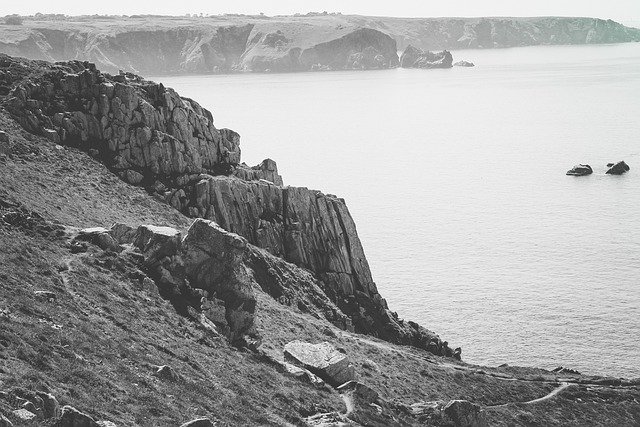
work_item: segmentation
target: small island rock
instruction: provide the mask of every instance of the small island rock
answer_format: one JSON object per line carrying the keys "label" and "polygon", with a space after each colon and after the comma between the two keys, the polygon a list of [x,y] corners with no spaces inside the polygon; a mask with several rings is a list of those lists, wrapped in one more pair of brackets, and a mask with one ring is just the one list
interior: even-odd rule
{"label": "small island rock", "polygon": [[592,167],[590,165],[586,164],[580,164],[573,166],[570,170],[566,172],[566,175],[575,176],[581,176],[588,175],[593,173]]}
{"label": "small island rock", "polygon": [[607,166],[610,168],[606,171],[606,174],[616,175],[620,175],[630,170],[630,168],[626,163],[625,161],[620,161],[614,164],[609,163]]}

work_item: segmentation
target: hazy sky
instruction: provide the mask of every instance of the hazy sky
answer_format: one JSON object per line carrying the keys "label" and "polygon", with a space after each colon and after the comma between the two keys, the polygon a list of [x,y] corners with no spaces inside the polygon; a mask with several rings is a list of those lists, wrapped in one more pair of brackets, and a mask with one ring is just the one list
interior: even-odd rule
{"label": "hazy sky", "polygon": [[313,0],[309,1],[293,0],[184,0],[175,1],[155,0],[114,0],[98,1],[76,0],[24,0],[20,1],[0,0],[0,16],[13,13],[28,15],[38,13],[62,13],[70,15],[91,14],[112,14],[125,15],[140,14],[183,15],[187,13],[219,14],[231,13],[257,14],[262,12],[268,15],[303,13],[311,11],[341,12],[345,14],[420,17],[458,16],[464,17],[475,16],[584,16],[623,21],[640,20],[640,0],[442,0],[395,0],[391,1],[353,0]]}

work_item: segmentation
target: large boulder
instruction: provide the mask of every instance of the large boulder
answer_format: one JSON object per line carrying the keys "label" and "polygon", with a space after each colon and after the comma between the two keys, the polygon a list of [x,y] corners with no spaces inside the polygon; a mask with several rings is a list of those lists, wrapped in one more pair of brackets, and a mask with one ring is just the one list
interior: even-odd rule
{"label": "large boulder", "polygon": [[284,350],[285,360],[303,367],[315,374],[331,385],[337,387],[349,381],[355,380],[357,375],[354,367],[350,362],[344,353],[339,352],[330,343],[326,342],[315,344],[295,340],[285,345]]}
{"label": "large boulder", "polygon": [[225,231],[213,221],[197,219],[191,225],[182,243],[184,268],[191,287],[202,289],[211,296],[224,302],[225,318],[229,328],[228,334],[232,343],[246,335],[255,335],[254,318],[256,303],[256,296],[253,290],[251,280],[242,261],[247,245],[246,239],[236,234]]}
{"label": "large boulder", "polygon": [[609,168],[606,172],[606,174],[616,175],[620,175],[630,170],[630,168],[626,163],[625,161],[620,161],[615,163],[610,163],[607,165]]}
{"label": "large boulder", "polygon": [[566,175],[575,176],[581,176],[588,175],[593,173],[592,167],[590,165],[586,164],[580,164],[573,166],[571,169],[566,172]]}

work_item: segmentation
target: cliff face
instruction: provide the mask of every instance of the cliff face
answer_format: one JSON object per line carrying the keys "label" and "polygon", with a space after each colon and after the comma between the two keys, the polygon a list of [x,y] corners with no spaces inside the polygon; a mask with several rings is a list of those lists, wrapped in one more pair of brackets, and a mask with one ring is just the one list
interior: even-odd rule
{"label": "cliff face", "polygon": [[[323,292],[341,312],[320,306],[328,319],[341,328],[380,337],[391,342],[417,346],[438,354],[452,356],[453,352],[433,333],[412,322],[404,322],[391,312],[375,286],[355,226],[344,200],[305,188],[283,187],[274,161],[268,159],[252,169],[240,163],[239,135],[231,130],[214,128],[212,114],[194,101],[180,96],[173,90],[130,74],[112,75],[100,73],[92,63],[75,61],[55,65],[16,60],[5,56],[0,59],[3,76],[9,75],[11,90],[4,102],[7,109],[24,128],[53,142],[76,147],[88,152],[130,184],[145,186],[150,193],[187,215],[213,220],[226,230],[243,236],[250,243],[314,273]],[[16,69],[23,70],[22,74],[7,72]]]}
{"label": "cliff face", "polygon": [[444,18],[414,19],[332,15],[326,16],[260,18],[248,16],[198,18],[159,17],[114,17],[110,19],[87,17],[54,21],[40,21],[35,18],[26,19],[22,26],[0,26],[0,53],[50,61],[87,60],[95,63],[103,70],[113,72],[122,70],[145,74],[183,73],[250,72],[290,72],[294,71],[391,68],[398,65],[397,50],[403,50],[409,45],[426,50],[489,48],[552,44],[584,44],[640,41],[640,29],[629,28],[609,20],[586,18]]}

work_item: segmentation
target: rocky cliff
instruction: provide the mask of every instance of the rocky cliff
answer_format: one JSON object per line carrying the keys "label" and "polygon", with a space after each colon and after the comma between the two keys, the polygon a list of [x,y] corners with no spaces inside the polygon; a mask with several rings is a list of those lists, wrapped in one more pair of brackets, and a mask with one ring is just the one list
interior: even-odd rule
{"label": "rocky cliff", "polygon": [[250,243],[314,273],[323,292],[342,312],[326,309],[327,319],[341,328],[380,337],[391,342],[416,346],[440,354],[452,356],[454,352],[433,333],[412,322],[404,322],[391,312],[375,286],[355,226],[343,199],[305,188],[283,187],[274,161],[268,159],[252,169],[240,163],[239,135],[232,130],[215,128],[211,113],[192,100],[181,97],[173,90],[130,74],[111,75],[102,73],[91,63],[75,61],[55,64],[28,62],[4,56],[0,60],[0,72],[12,87],[4,103],[7,109],[26,130],[44,136],[53,142],[82,149],[101,161],[129,184],[145,186],[149,192],[186,215],[213,220],[226,230],[241,235]]}
{"label": "rocky cliff", "polygon": [[[282,187],[275,163],[268,160],[253,168],[229,165],[218,175],[201,174],[179,189],[189,196],[179,208],[198,214],[207,204],[217,216],[218,194],[226,201],[219,211],[235,227],[251,230],[245,238],[204,219],[189,218],[165,202],[160,180],[145,188],[125,183],[105,162],[101,149],[106,141],[70,139],[81,148],[67,145],[55,128],[44,136],[26,131],[13,117],[45,124],[50,114],[86,112],[90,105],[80,94],[71,105],[64,92],[39,105],[31,96],[22,105],[10,94],[49,86],[49,73],[61,73],[65,81],[94,68],[86,63],[49,64],[4,57],[0,59],[0,76],[7,89],[0,97],[0,426],[116,427],[197,426],[410,426],[637,426],[640,419],[640,380],[585,375],[563,367],[552,370],[507,366],[483,367],[351,331],[353,308],[376,325],[376,298],[366,299],[367,266],[358,262],[357,236],[342,200],[314,191]],[[350,303],[343,311],[334,300],[324,272],[312,272],[309,265],[339,270],[341,285],[353,284],[355,295],[335,296]],[[297,253],[305,264],[302,268],[272,253],[290,250],[287,234],[316,249]],[[396,319],[386,324],[396,339],[420,327]],[[145,97],[144,82],[126,75],[122,84],[133,87],[137,97]],[[240,203],[248,199],[247,190],[266,198],[251,211]],[[323,246],[314,233],[343,233],[333,245]],[[434,353],[440,341],[435,335],[422,331]],[[251,244],[249,240],[273,242],[266,250]],[[165,181],[171,185],[186,175],[176,174]],[[11,115],[5,107],[23,105]],[[151,170],[150,178],[165,179]],[[417,341],[419,333],[406,335]]]}
{"label": "rocky cliff", "polygon": [[640,29],[626,27],[610,20],[587,18],[430,18],[426,19],[327,15],[277,17],[235,16],[216,16],[200,18],[145,16],[123,17],[72,17],[39,15],[26,18],[22,24],[0,26],[0,52],[16,56],[52,61],[85,60],[95,63],[104,71],[116,72],[122,70],[144,74],[242,72],[284,72],[318,70],[391,68],[398,65],[397,50],[404,50],[409,44],[424,50],[487,48],[553,44],[586,44],[640,41]]}

